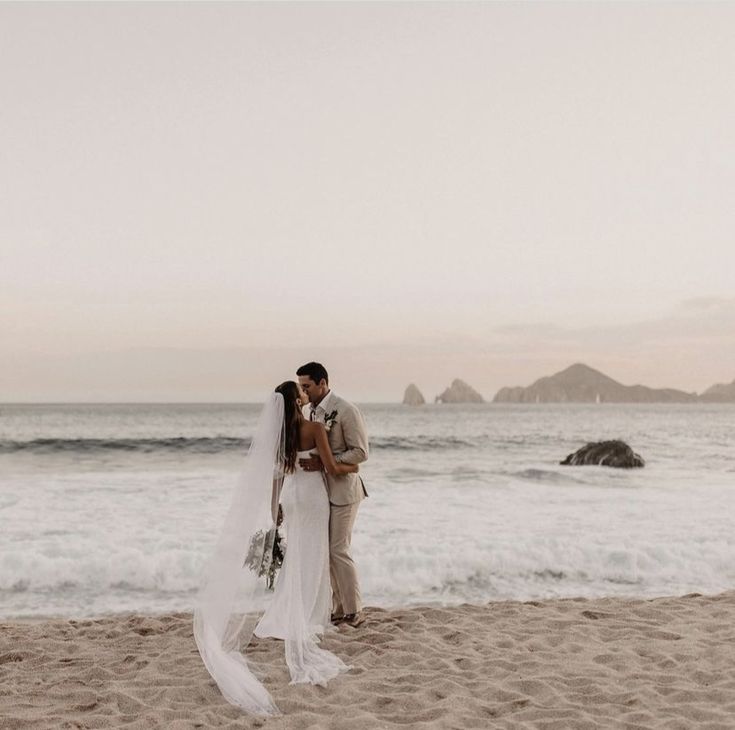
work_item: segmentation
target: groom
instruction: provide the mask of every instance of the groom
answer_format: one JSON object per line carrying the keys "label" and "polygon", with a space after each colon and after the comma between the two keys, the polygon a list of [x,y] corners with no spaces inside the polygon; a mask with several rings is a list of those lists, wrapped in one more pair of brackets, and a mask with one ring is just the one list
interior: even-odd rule
{"label": "groom", "polygon": [[[330,476],[325,473],[330,504],[329,538],[330,542],[330,573],[333,595],[332,622],[345,623],[353,627],[359,626],[364,620],[357,574],[350,550],[352,531],[360,502],[367,494],[362,480],[356,472],[340,476]],[[311,362],[297,369],[299,383],[311,402],[304,409],[304,417],[324,423],[328,431],[329,443],[337,462],[357,465],[368,459],[368,439],[362,415],[354,405],[339,397],[330,390],[328,372],[321,363]],[[300,461],[301,466],[308,471],[321,470],[323,465],[317,455]]]}

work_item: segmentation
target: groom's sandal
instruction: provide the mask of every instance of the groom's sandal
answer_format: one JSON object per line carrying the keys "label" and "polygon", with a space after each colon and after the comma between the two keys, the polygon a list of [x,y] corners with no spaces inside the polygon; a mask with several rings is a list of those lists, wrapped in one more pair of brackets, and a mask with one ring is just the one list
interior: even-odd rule
{"label": "groom's sandal", "polygon": [[340,614],[332,613],[330,619],[332,624],[337,625],[341,623],[344,619],[346,617],[342,614]]}
{"label": "groom's sandal", "polygon": [[351,626],[352,628],[356,628],[363,624],[365,620],[365,615],[361,612],[357,612],[359,613],[345,615],[341,623]]}

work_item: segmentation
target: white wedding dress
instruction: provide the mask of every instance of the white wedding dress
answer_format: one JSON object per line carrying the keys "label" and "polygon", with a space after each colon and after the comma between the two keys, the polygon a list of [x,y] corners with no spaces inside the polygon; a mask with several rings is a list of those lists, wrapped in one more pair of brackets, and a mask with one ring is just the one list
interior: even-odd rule
{"label": "white wedding dress", "polygon": [[[285,475],[280,500],[283,512],[286,545],[283,563],[276,580],[272,600],[254,630],[254,634],[261,638],[270,637],[285,640],[286,659],[291,675],[291,683],[307,683],[323,685],[342,671],[349,669],[338,657],[318,646],[318,636],[330,628],[331,596],[329,565],[329,536],[328,531],[330,508],[326,488],[321,472],[305,472],[297,462],[295,473]],[[298,452],[298,458],[310,456],[309,450]]]}
{"label": "white wedding dress", "polygon": [[[285,440],[283,396],[272,392],[265,401],[214,552],[202,571],[202,585],[194,608],[193,625],[194,637],[204,664],[228,702],[253,715],[273,716],[281,713],[260,679],[267,669],[247,651],[252,635],[284,639],[285,657],[293,683],[323,684],[350,668],[332,653],[318,646],[319,635],[330,627],[331,593],[329,573],[329,503],[321,472],[305,472],[298,466],[293,474],[283,474]],[[266,535],[274,528],[275,488],[281,481],[286,541],[284,561],[277,579],[274,592],[268,591],[262,575],[251,566],[263,566],[268,550]]]}

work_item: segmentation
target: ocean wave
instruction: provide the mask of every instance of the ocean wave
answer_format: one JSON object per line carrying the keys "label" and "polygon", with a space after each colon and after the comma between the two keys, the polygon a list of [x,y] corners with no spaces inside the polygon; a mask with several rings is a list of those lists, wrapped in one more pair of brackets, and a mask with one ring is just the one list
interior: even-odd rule
{"label": "ocean wave", "polygon": [[446,437],[442,438],[431,436],[401,437],[400,436],[371,439],[370,444],[371,448],[396,450],[400,451],[421,450],[448,450],[468,448],[476,448],[484,443],[484,439],[477,438],[473,439],[465,439],[454,437]]}
{"label": "ocean wave", "polygon": [[140,453],[167,452],[216,453],[224,451],[246,449],[251,440],[233,437],[220,436],[212,437],[131,438],[107,439],[88,438],[66,439],[45,438],[22,441],[4,440],[0,441],[0,454],[28,452],[34,454],[75,453],[90,454],[110,451],[121,452],[135,452]]}
{"label": "ocean wave", "polygon": [[35,592],[48,594],[82,590],[105,593],[113,588],[137,592],[184,592],[196,590],[205,556],[193,550],[185,549],[163,549],[151,555],[139,549],[118,546],[110,555],[69,553],[65,555],[51,555],[43,551],[7,551],[0,560],[0,592],[14,593]]}
{"label": "ocean wave", "polygon": [[[486,600],[500,596],[538,594],[551,587],[568,587],[573,591],[605,594],[605,585],[638,585],[643,590],[669,584],[706,585],[730,578],[733,548],[716,540],[700,544],[687,544],[665,547],[652,543],[624,546],[616,544],[580,546],[574,539],[554,539],[480,546],[469,537],[467,550],[448,550],[441,547],[414,549],[413,538],[396,534],[395,544],[385,549],[380,540],[368,542],[360,556],[360,571],[366,594],[386,596],[398,602],[439,593],[469,598],[481,594]],[[62,554],[33,548],[9,550],[0,557],[0,594],[31,592],[45,594],[85,591],[103,595],[113,589],[139,593],[191,593],[197,589],[208,551],[191,547],[160,546],[152,551],[123,545],[109,545],[106,553],[90,551],[79,544]]]}
{"label": "ocean wave", "polygon": [[567,473],[562,473],[551,470],[535,468],[528,468],[519,471],[509,472],[511,476],[527,480],[545,483],[560,484],[568,484],[570,481],[575,482],[580,481],[572,477]]}
{"label": "ocean wave", "polygon": [[[228,436],[204,437],[126,438],[107,439],[99,438],[44,438],[29,440],[0,440],[0,454],[30,453],[35,454],[91,454],[109,452],[152,453],[159,452],[181,452],[197,454],[211,454],[232,451],[245,451],[250,445],[251,439]],[[453,437],[441,438],[429,436],[416,436],[414,437],[389,437],[377,438],[370,441],[370,448],[380,450],[417,451],[442,449],[447,450],[466,448],[478,446],[478,442]]]}

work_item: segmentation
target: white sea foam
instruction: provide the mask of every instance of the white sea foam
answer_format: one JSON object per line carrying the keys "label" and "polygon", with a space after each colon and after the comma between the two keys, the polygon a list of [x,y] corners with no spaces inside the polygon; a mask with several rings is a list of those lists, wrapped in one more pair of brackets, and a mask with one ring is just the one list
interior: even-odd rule
{"label": "white sea foam", "polygon": [[[729,425],[732,411],[705,406],[626,409],[503,407],[426,409],[417,414],[413,409],[366,407],[370,431],[387,446],[375,450],[362,472],[371,495],[360,508],[353,544],[367,602],[393,606],[413,602],[456,602],[604,594],[655,595],[722,591],[735,585],[735,544],[730,517],[735,511],[733,439]],[[31,458],[23,451],[1,455],[0,529],[0,612],[4,615],[85,615],[125,610],[154,611],[190,609],[202,567],[214,544],[242,456],[227,445],[220,453],[172,453],[171,449],[150,452],[78,454],[65,448]],[[257,409],[241,409],[239,422],[231,409],[187,412],[179,406],[166,413],[165,408],[142,410],[135,421],[128,412],[118,425],[118,437],[167,441],[182,433],[195,440],[209,435],[246,438]],[[557,462],[587,439],[621,435],[648,459],[645,469],[627,471],[590,467],[561,467]],[[92,437],[95,417],[106,439],[113,438],[115,415],[103,410],[93,415],[60,418],[49,430],[51,438]],[[41,438],[35,418],[32,426],[14,429],[5,420],[3,439]]]}

